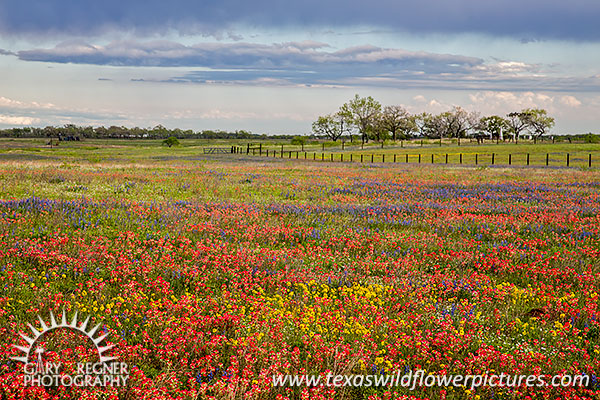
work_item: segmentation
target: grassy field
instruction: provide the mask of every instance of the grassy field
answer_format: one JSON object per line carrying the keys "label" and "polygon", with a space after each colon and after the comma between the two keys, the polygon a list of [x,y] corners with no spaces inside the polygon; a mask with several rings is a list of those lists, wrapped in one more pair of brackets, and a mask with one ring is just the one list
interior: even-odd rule
{"label": "grassy field", "polygon": [[[477,164],[490,165],[494,160],[494,165],[526,165],[529,153],[529,165],[545,166],[547,157],[549,166],[567,166],[567,154],[569,154],[569,166],[580,167],[589,167],[589,157],[592,157],[591,167],[600,167],[600,144],[538,143],[522,143],[480,144],[464,142],[459,146],[455,143],[445,143],[441,146],[431,143],[421,146],[420,141],[416,140],[410,143],[400,144],[387,144],[382,148],[380,144],[354,145],[345,144],[343,150],[340,144],[326,146],[314,144],[304,146],[304,151],[308,153],[306,158],[313,159],[322,160],[331,160],[332,154],[335,161],[351,161],[360,162],[362,154],[364,162],[370,162],[373,154],[373,162],[393,162],[395,154],[397,162],[405,162],[408,154],[408,162],[418,163],[421,155],[421,163],[431,163],[433,155],[433,163],[446,163],[446,155],[449,164],[460,164],[462,155],[462,163],[473,165]],[[301,146],[284,145],[284,157],[289,157],[288,151],[296,152],[300,151],[299,158],[305,157]],[[281,144],[272,144],[263,146],[264,153],[268,150],[281,158]],[[258,154],[257,150],[253,150],[253,154]],[[297,156],[293,152],[292,159]]]}
{"label": "grassy field", "polygon": [[345,143],[343,150],[340,143],[329,142],[308,144],[304,146],[292,145],[288,141],[250,142],[243,140],[182,140],[180,146],[169,148],[163,145],[161,140],[124,140],[108,139],[100,140],[90,139],[79,142],[60,142],[59,146],[51,148],[47,144],[47,139],[0,139],[0,158],[7,160],[25,158],[74,160],[95,163],[104,161],[127,160],[131,161],[173,159],[195,159],[203,156],[204,147],[238,148],[245,154],[249,142],[252,146],[251,154],[258,155],[260,144],[263,157],[268,149],[270,157],[281,157],[282,147],[284,158],[337,161],[349,161],[360,162],[362,156],[363,163],[374,162],[392,162],[405,163],[407,154],[409,163],[419,163],[419,154],[421,163],[432,163],[441,164],[458,164],[475,165],[504,165],[526,166],[528,157],[530,166],[545,166],[547,157],[549,166],[567,166],[567,153],[569,157],[569,166],[573,167],[588,168],[591,155],[591,168],[600,167],[600,144],[592,144],[544,143],[534,144],[530,142],[494,144],[490,143],[479,145],[464,140],[459,147],[456,142],[445,142],[440,147],[436,141],[430,141],[421,146],[419,139],[408,142],[387,144],[382,148],[380,144],[370,143],[363,146]]}
{"label": "grassy field", "polygon": [[[101,141],[65,142],[52,149],[39,140],[0,140],[0,398],[5,399],[513,399],[597,399],[600,395],[600,170],[576,168],[478,168],[462,165],[304,162],[239,154],[203,155],[204,146],[232,146],[230,141],[183,141],[180,147],[166,148],[158,141]],[[27,346],[18,332],[29,332],[28,323],[41,330],[37,315],[48,321],[50,310],[59,316],[63,309],[70,315],[77,311],[108,335],[105,343],[115,345],[110,354],[131,367],[126,387],[25,386],[23,364],[9,359],[22,353],[12,345]],[[360,377],[419,371],[435,375],[475,374],[542,375],[548,384],[455,385],[404,387],[273,386],[273,377],[294,374],[325,377],[330,374]],[[96,360],[89,343],[57,331],[39,338],[35,346],[44,346],[44,360],[63,363],[68,372],[80,360]],[[550,377],[569,378],[576,375],[586,378],[585,385],[551,386]],[[551,148],[571,151],[579,145],[555,145]],[[390,154],[408,150],[383,148]],[[368,154],[376,149],[347,151]],[[594,149],[581,144],[582,153]]]}

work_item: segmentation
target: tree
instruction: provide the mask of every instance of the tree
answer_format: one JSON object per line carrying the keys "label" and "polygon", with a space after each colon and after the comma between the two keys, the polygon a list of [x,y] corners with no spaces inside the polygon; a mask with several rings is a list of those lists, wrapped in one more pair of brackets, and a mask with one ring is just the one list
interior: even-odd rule
{"label": "tree", "polygon": [[437,136],[440,138],[440,143],[443,137],[461,137],[458,133],[458,128],[456,122],[457,118],[452,111],[447,111],[433,117],[430,123],[432,127],[433,138]]}
{"label": "tree", "polygon": [[519,112],[512,112],[507,115],[508,119],[507,120],[508,126],[509,124],[509,129],[513,136],[516,143],[517,143],[521,132],[525,130],[529,125],[529,115],[526,110],[523,110]]}
{"label": "tree", "polygon": [[466,137],[470,130],[477,128],[480,120],[478,112],[469,112],[459,106],[455,106],[452,111],[447,114],[446,121],[448,125],[448,133],[452,136],[459,138]]}
{"label": "tree", "polygon": [[479,120],[479,114],[476,112],[469,112],[459,106],[455,106],[452,110],[443,113],[433,119],[435,129],[437,129],[437,133],[440,140],[444,137],[456,137],[460,146],[460,139],[466,137],[470,130],[478,128]]}
{"label": "tree", "polygon": [[169,130],[162,125],[160,124],[150,130],[150,134],[151,133],[153,138],[165,138],[169,132]]}
{"label": "tree", "polygon": [[392,134],[392,138],[395,142],[400,134],[402,139],[406,139],[410,134],[415,131],[414,119],[404,107],[400,106],[386,106],[380,115],[379,122],[381,128],[386,131]]}
{"label": "tree", "polygon": [[321,135],[325,135],[334,141],[340,138],[344,132],[344,123],[338,114],[331,114],[327,115],[318,117],[317,121],[313,122],[312,129],[315,134]]}
{"label": "tree", "polygon": [[419,135],[423,137],[435,137],[438,131],[437,126],[437,122],[436,117],[429,113],[425,112],[414,116],[413,121],[415,125],[415,128]]}
{"label": "tree", "polygon": [[53,126],[46,126],[43,130],[45,136],[50,138],[54,136],[58,136],[58,129]]}
{"label": "tree", "polygon": [[554,118],[547,115],[547,111],[544,109],[527,109],[523,111],[527,116],[528,127],[531,129],[531,133],[534,135],[534,139],[538,139],[544,135],[554,126],[555,122]]}
{"label": "tree", "polygon": [[163,140],[163,145],[167,145],[170,149],[173,145],[178,146],[180,144],[178,139],[174,136],[169,136],[169,137]]}
{"label": "tree", "polygon": [[373,126],[372,126],[368,135],[369,139],[371,139],[378,142],[382,142],[389,139],[390,135],[389,136],[390,132],[384,124],[380,115],[375,122]]}
{"label": "tree", "polygon": [[368,140],[369,135],[373,133],[377,128],[377,123],[378,117],[381,112],[381,104],[375,100],[370,96],[362,99],[357,93],[354,98],[340,107],[339,115],[343,118],[352,123],[358,130],[361,135],[363,143]]}
{"label": "tree", "polygon": [[489,134],[491,139],[499,140],[500,139],[504,140],[503,133],[510,129],[509,125],[507,120],[496,115],[481,118],[480,123],[482,130]]}

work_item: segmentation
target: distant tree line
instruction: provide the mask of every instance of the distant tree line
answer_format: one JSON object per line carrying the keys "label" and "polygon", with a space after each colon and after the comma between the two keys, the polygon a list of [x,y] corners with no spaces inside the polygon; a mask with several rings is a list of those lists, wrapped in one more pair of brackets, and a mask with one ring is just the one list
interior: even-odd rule
{"label": "distant tree line", "polygon": [[165,139],[172,137],[179,139],[240,139],[244,140],[293,139],[296,135],[290,134],[277,135],[255,134],[244,130],[240,130],[233,132],[208,130],[198,131],[177,129],[169,129],[161,125],[158,125],[152,128],[142,128],[138,127],[130,128],[119,126],[104,127],[80,126],[70,124],[62,126],[46,126],[45,128],[31,127],[23,127],[4,129],[0,129],[0,137],[27,138],[57,138],[61,140],[80,140],[84,138],[94,139]]}
{"label": "distant tree line", "polygon": [[376,141],[409,139],[414,137],[437,138],[454,138],[458,139],[472,137],[482,140],[486,138],[505,141],[509,140],[517,142],[526,133],[536,140],[548,133],[555,123],[554,118],[549,116],[544,109],[529,108],[509,113],[505,116],[494,115],[481,117],[478,112],[470,112],[457,106],[448,111],[437,114],[426,113],[410,114],[402,105],[383,106],[371,97],[360,97],[356,94],[353,99],[342,105],[337,112],[321,116],[313,123],[312,128],[314,134],[326,136],[334,142],[347,134],[352,141],[353,133],[357,133],[363,143],[372,140]]}

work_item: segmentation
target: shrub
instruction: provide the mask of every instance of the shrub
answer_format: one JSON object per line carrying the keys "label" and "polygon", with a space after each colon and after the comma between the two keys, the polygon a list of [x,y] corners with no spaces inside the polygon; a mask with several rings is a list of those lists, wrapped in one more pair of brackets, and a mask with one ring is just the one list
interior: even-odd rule
{"label": "shrub", "polygon": [[305,145],[306,143],[306,138],[301,136],[295,136],[295,137],[291,139],[291,144],[294,145]]}
{"label": "shrub", "polygon": [[173,136],[171,136],[164,140],[163,141],[163,145],[165,145],[169,147],[169,148],[175,145],[176,146],[178,146],[180,144],[177,138]]}

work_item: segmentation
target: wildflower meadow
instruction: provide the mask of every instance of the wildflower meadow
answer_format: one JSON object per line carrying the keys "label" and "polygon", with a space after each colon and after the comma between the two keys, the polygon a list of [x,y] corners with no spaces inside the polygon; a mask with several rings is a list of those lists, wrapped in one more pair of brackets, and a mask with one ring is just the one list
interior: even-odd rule
{"label": "wildflower meadow", "polygon": [[[580,399],[600,398],[600,172],[590,169],[326,163],[232,155],[185,157],[154,157],[144,154],[137,158],[80,159],[74,156],[1,158],[0,165],[0,398],[9,399]],[[19,357],[27,335],[53,316],[59,321],[64,309],[68,319],[76,312],[106,336],[102,345],[114,345],[107,353],[129,366],[127,385],[99,387],[25,386],[23,364],[10,357]],[[583,375],[589,378],[585,386],[414,387],[273,386],[275,374],[381,374],[419,370],[438,375],[496,373],[514,374]],[[74,360],[94,361],[89,342],[56,330],[43,337],[46,359],[67,364]]]}

